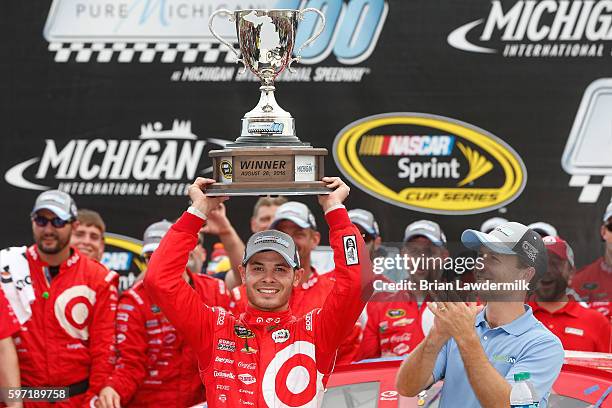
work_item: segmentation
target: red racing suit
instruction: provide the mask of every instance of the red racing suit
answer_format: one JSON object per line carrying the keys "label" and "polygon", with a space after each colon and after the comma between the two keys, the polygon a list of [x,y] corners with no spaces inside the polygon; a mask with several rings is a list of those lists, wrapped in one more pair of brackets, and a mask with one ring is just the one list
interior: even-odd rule
{"label": "red racing suit", "polygon": [[[181,276],[189,252],[197,242],[197,234],[203,223],[202,219],[185,212],[166,235],[152,257],[145,281],[145,288],[173,324],[194,348],[198,357],[201,378],[206,383],[208,407],[316,407],[321,405],[327,375],[332,371],[337,348],[352,329],[371,293],[372,269],[367,250],[360,233],[351,223],[345,208],[330,211],[326,216],[330,231],[330,242],[334,251],[336,270],[336,283],[321,309],[316,309],[301,317],[297,317],[288,309],[282,312],[265,312],[248,307],[246,312],[237,317],[222,310],[205,306]],[[357,255],[351,246],[356,241]]]}
{"label": "red racing suit", "polygon": [[22,386],[38,387],[49,386],[67,386],[84,391],[66,401],[55,403],[25,403],[24,407],[89,407],[91,400],[97,396],[112,369],[114,362],[114,341],[118,275],[108,270],[101,264],[84,256],[76,248],[71,248],[72,254],[59,268],[58,274],[51,279],[48,266],[40,258],[36,246],[30,246],[26,253],[36,300],[31,304],[32,316],[14,337],[19,359]]}
{"label": "red racing suit", "polygon": [[4,339],[11,336],[15,333],[18,332],[20,327],[17,319],[12,310],[12,309],[7,300],[2,289],[0,289],[0,340]]}
{"label": "red racing suit", "polygon": [[[161,407],[188,407],[203,401],[206,396],[200,378],[195,354],[157,306],[151,302],[141,280],[120,296],[116,320],[118,359],[114,370],[106,385],[111,386],[121,396],[121,405],[132,408]],[[189,274],[193,285],[203,302],[208,301],[211,305],[229,308],[229,296],[223,281],[204,275]]]}
{"label": "red racing suit", "polygon": [[404,292],[396,293],[377,293],[371,298],[366,307],[367,315],[367,321],[357,360],[381,357],[402,356],[412,352],[425,336],[422,326],[422,319],[423,313],[427,308],[427,303],[423,302],[420,306],[414,297]]}
{"label": "red racing suit", "polygon": [[[313,266],[311,275],[307,281],[297,287],[293,288],[289,306],[295,316],[301,317],[314,309],[322,307],[327,297],[333,289],[335,281],[334,276],[334,271],[320,275]],[[336,361],[336,365],[349,364],[356,359],[362,334],[362,327],[358,321],[348,337],[344,340],[339,348]],[[247,303],[246,286],[243,284],[234,288],[230,293],[232,298],[230,311],[237,316],[244,312],[247,307]]]}

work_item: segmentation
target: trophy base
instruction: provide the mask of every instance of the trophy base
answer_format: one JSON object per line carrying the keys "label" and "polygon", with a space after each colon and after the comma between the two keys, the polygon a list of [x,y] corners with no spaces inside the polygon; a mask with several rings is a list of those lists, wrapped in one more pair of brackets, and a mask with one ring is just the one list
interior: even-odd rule
{"label": "trophy base", "polygon": [[206,195],[211,196],[274,196],[279,195],[290,196],[313,195],[321,195],[330,194],[331,190],[325,186],[325,183],[321,182],[304,183],[300,182],[295,182],[291,183],[277,183],[273,186],[268,183],[234,183],[231,185],[217,183],[207,186]]}
{"label": "trophy base", "polygon": [[232,147],[221,150],[214,150],[208,153],[213,162],[213,179],[218,182],[207,187],[207,194],[213,196],[241,196],[290,195],[312,195],[327,194],[331,192],[322,181],[324,168],[324,158],[328,153],[326,148],[314,148],[307,145],[287,147],[283,146],[245,146],[241,144],[240,147]]}

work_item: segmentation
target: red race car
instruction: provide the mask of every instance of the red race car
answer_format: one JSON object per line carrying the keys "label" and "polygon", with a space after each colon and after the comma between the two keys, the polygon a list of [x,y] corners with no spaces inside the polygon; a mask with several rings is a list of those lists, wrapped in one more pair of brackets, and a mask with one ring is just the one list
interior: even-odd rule
{"label": "red race car", "polygon": [[[359,363],[337,367],[330,378],[322,408],[414,408],[418,407],[429,408],[437,408],[442,382],[433,385],[429,390],[418,397],[410,398],[401,397],[395,389],[395,379],[396,373],[403,358],[368,360]],[[612,408],[612,358],[612,354],[590,353],[566,351],[566,359],[560,375],[554,385],[552,394],[549,399],[548,408]]]}
{"label": "red race car", "polygon": [[[436,383],[426,392],[421,393],[419,397],[409,398],[401,397],[395,389],[395,375],[404,357],[397,358],[366,360],[358,363],[336,367],[329,381],[322,408],[437,408],[442,382]],[[565,363],[559,376],[553,387],[553,392],[549,399],[548,408],[612,408],[612,354],[576,352],[566,351]],[[192,408],[206,408],[205,403]]]}

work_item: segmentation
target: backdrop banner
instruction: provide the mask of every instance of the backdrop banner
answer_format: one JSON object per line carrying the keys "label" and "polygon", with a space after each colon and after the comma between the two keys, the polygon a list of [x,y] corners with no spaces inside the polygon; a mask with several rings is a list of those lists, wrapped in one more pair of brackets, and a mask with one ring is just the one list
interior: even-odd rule
{"label": "backdrop banner", "polygon": [[[479,228],[483,221],[495,215],[527,224],[538,221],[550,222],[575,249],[578,266],[590,262],[602,253],[599,229],[612,186],[612,26],[609,1],[574,1],[472,0],[468,2],[393,0],[227,0],[221,3],[211,0],[33,0],[12,2],[0,18],[11,34],[2,41],[2,118],[4,129],[0,142],[1,210],[5,216],[0,241],[2,247],[32,243],[29,214],[37,193],[55,187],[72,194],[78,206],[100,211],[115,238],[112,243],[118,255],[107,254],[105,259],[133,277],[142,266],[131,238],[140,239],[146,226],[158,220],[175,218],[187,207],[186,188],[195,177],[213,175],[209,152],[240,136],[240,118],[255,106],[259,95],[257,78],[249,73],[241,75],[233,53],[217,42],[208,30],[208,17],[219,8],[316,8],[324,12],[328,22],[320,38],[305,50],[295,73],[283,72],[277,81],[276,100],[295,117],[298,138],[330,151],[324,174],[341,176],[353,187],[346,207],[368,209],[375,214],[385,241],[401,241],[405,225],[422,218],[439,222],[449,239],[457,241],[465,228]],[[242,238],[248,238],[250,217],[255,198],[234,197],[227,204],[229,216]],[[296,42],[301,45],[317,28],[318,20],[312,12],[299,25]],[[236,44],[234,25],[217,18],[214,28]],[[301,197],[314,211],[324,234],[326,228],[314,197]]]}

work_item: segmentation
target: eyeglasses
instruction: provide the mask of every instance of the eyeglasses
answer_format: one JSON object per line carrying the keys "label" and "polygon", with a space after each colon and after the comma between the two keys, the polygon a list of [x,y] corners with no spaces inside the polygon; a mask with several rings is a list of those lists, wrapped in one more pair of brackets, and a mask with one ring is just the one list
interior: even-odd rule
{"label": "eyeglasses", "polygon": [[57,217],[50,219],[45,217],[41,215],[37,215],[32,218],[32,219],[35,223],[37,225],[41,227],[45,227],[50,222],[52,226],[56,228],[63,228],[65,225],[70,223],[71,221],[67,221]]}

